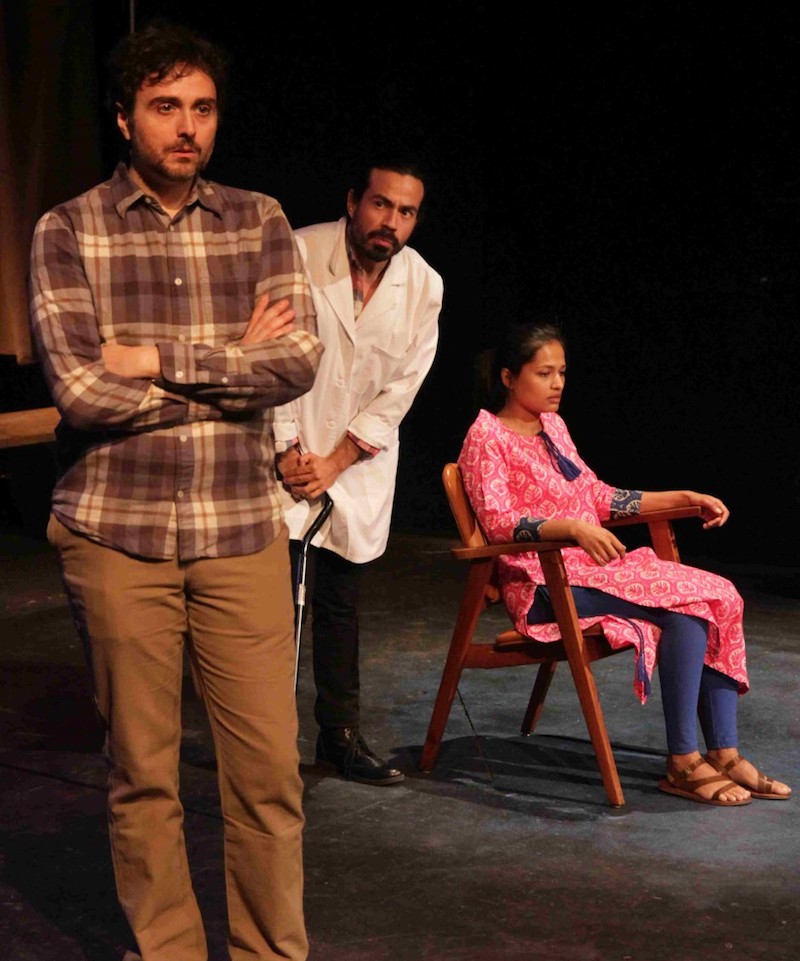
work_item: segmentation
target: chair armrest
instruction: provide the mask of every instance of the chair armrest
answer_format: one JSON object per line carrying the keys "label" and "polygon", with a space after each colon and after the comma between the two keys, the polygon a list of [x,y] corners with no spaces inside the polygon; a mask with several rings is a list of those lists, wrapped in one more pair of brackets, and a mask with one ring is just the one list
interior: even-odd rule
{"label": "chair armrest", "polygon": [[[509,543],[495,544],[485,544],[480,547],[453,547],[450,552],[457,561],[471,561],[484,560],[489,557],[498,557],[515,554],[543,554],[552,551],[559,551],[565,547],[575,547],[577,541],[514,541]],[[700,517],[702,512],[699,507],[672,507],[668,510],[658,511],[648,511],[628,517],[621,517],[615,520],[604,521],[602,527],[625,527],[631,524],[649,524],[660,525],[686,517]]]}
{"label": "chair armrest", "polygon": [[647,524],[680,519],[684,518],[702,516],[701,508],[692,506],[645,512],[634,515],[606,521],[601,525],[606,528],[646,523]]}
{"label": "chair armrest", "polygon": [[467,547],[451,548],[451,555],[458,560],[476,560],[497,557],[503,555],[513,555],[532,552],[539,553],[558,551],[564,548],[577,546],[575,541],[543,541],[539,542],[521,541],[515,542],[490,544],[474,547]]}
{"label": "chair armrest", "polygon": [[[540,541],[536,542],[526,541],[490,544],[474,547],[460,547],[451,549],[452,556],[458,560],[475,560],[533,552],[540,553],[559,551],[564,548],[577,546],[575,541],[567,540],[565,541]],[[661,524],[678,519],[701,516],[701,509],[697,507],[683,507],[663,510],[646,512],[605,522],[601,525],[606,528],[638,524]]]}

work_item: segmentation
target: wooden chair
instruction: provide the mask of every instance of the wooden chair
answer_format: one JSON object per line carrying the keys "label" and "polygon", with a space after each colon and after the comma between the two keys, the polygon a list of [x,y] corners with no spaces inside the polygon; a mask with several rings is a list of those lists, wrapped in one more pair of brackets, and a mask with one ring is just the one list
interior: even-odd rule
{"label": "wooden chair", "polygon": [[[619,652],[608,644],[599,624],[583,632],[580,627],[561,552],[573,542],[533,542],[488,544],[467,498],[458,464],[450,463],[443,468],[443,482],[463,546],[452,550],[453,558],[468,562],[468,575],[419,766],[426,773],[433,769],[462,671],[466,668],[486,669],[540,664],[520,733],[528,735],[536,728],[558,661],[568,662],[609,801],[614,806],[623,806],[624,798],[591,668],[591,662]],[[497,579],[497,564],[499,556],[537,551],[562,637],[558,642],[537,642],[512,629],[501,632],[492,643],[477,643],[473,640],[480,615],[490,606],[502,602]],[[606,528],[646,522],[654,550],[661,559],[680,561],[671,521],[700,514],[699,508],[683,508],[646,513],[606,523]]]}

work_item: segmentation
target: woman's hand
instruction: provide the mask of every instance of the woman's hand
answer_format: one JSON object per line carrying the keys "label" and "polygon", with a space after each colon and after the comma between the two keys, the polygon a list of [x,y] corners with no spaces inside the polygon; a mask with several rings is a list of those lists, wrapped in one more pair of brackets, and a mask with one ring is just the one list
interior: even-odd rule
{"label": "woman's hand", "polygon": [[721,526],[726,523],[730,515],[730,511],[720,499],[714,496],[691,491],[687,491],[690,506],[700,507],[704,521],[703,528],[708,529]]}
{"label": "woman's hand", "polygon": [[579,521],[576,525],[574,538],[577,542],[595,562],[602,566],[626,554],[626,547],[612,532],[602,527],[585,522]]}
{"label": "woman's hand", "polygon": [[553,519],[545,522],[539,533],[543,540],[573,540],[598,564],[602,566],[625,555],[626,547],[612,532],[600,526],[579,520],[569,520]]}

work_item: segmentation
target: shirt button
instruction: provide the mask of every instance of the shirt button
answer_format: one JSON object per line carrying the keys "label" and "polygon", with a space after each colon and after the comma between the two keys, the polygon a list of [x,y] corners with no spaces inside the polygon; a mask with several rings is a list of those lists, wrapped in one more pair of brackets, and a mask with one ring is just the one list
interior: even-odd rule
{"label": "shirt button", "polygon": [[179,342],[183,343],[187,340],[186,339],[185,335],[181,334],[178,337]]}
{"label": "shirt button", "polygon": [[180,435],[179,440],[180,438],[180,442],[185,443],[189,440],[188,439],[187,435]]}
{"label": "shirt button", "polygon": [[176,495],[178,499],[182,499],[184,495],[184,491],[183,490],[179,490]]}
{"label": "shirt button", "polygon": [[183,379],[184,375],[184,371],[178,370],[175,375],[177,380],[178,379]]}
{"label": "shirt button", "polygon": [[176,286],[181,286],[183,282],[181,278],[179,278],[181,277],[175,278],[174,283]]}
{"label": "shirt button", "polygon": [[227,384],[228,382],[228,378],[227,376],[223,376],[221,379],[221,381],[223,384]]}

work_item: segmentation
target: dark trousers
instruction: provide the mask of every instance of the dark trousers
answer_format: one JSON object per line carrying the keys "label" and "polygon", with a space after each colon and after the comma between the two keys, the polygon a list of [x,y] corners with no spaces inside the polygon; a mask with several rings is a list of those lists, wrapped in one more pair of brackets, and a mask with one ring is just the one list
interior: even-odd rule
{"label": "dark trousers", "polygon": [[[353,563],[328,549],[309,547],[306,571],[305,615],[312,614],[313,669],[317,695],[314,712],[319,727],[359,727],[359,629],[357,608],[362,571],[366,565]],[[290,544],[295,601],[297,597],[297,587],[301,549],[300,541],[292,540]]]}

